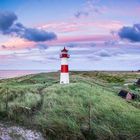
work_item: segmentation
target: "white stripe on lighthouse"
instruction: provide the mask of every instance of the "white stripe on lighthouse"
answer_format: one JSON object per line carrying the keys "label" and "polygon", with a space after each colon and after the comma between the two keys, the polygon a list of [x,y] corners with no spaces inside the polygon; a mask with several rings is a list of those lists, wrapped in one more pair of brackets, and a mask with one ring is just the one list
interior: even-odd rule
{"label": "white stripe on lighthouse", "polygon": [[68,61],[67,58],[62,58],[61,61],[61,65],[68,65]]}
{"label": "white stripe on lighthouse", "polygon": [[60,84],[69,84],[69,73],[61,73],[60,78]]}

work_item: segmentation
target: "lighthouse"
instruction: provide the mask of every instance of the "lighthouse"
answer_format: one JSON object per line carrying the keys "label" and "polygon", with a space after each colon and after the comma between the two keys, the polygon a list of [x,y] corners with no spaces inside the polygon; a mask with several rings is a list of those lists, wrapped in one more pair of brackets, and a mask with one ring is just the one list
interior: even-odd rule
{"label": "lighthouse", "polygon": [[68,62],[69,54],[68,56],[68,51],[64,46],[63,50],[61,50],[60,58],[61,60],[61,67],[60,80],[60,84],[69,84],[69,73]]}

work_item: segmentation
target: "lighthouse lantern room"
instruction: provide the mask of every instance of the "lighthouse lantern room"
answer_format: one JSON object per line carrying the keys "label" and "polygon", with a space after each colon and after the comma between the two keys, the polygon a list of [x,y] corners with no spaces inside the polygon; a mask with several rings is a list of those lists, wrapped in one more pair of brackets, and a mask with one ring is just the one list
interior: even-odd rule
{"label": "lighthouse lantern room", "polygon": [[68,51],[64,46],[63,50],[61,50],[60,59],[61,57],[61,67],[60,80],[60,84],[69,84],[69,75],[68,60],[69,56]]}

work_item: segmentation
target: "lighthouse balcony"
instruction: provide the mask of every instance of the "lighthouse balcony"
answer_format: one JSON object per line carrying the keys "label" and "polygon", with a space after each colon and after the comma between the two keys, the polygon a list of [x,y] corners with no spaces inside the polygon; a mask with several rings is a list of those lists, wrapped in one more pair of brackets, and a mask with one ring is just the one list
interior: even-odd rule
{"label": "lighthouse balcony", "polygon": [[60,58],[68,58],[71,57],[67,54],[62,54],[61,53]]}

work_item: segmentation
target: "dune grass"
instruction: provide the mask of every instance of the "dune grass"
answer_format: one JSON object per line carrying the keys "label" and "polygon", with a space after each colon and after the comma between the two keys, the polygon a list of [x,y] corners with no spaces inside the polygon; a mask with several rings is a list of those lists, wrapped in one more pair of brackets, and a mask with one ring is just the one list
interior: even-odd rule
{"label": "dune grass", "polygon": [[116,94],[109,92],[98,86],[91,86],[87,84],[81,83],[74,83],[76,84],[71,84],[67,86],[54,85],[44,90],[44,100],[41,112],[36,115],[35,120],[39,125],[46,128],[46,132],[49,134],[51,133],[55,137],[59,135],[60,136],[66,137],[70,135],[70,133],[73,138],[74,136],[83,138],[87,137],[99,139],[113,139],[121,137],[125,137],[126,139],[130,139],[134,137],[139,135],[140,129],[140,111],[123,100],[116,96]]}
{"label": "dune grass", "polygon": [[44,73],[35,75],[31,75],[19,78],[4,80],[0,83],[0,118],[14,121],[23,125],[30,126],[37,129],[40,129],[47,138],[49,140],[66,139],[75,140],[79,139],[83,140],[87,139],[88,140],[110,140],[108,139],[115,140],[136,140],[140,139],[140,108],[135,106],[139,104],[139,101],[128,102],[121,98],[117,96],[117,92],[113,89],[111,84],[98,80],[96,76],[91,76],[91,72],[85,76],[85,74],[78,72],[78,74],[72,73],[70,81],[72,83],[68,85],[60,85],[58,82],[58,73],[54,73],[46,74]]}

